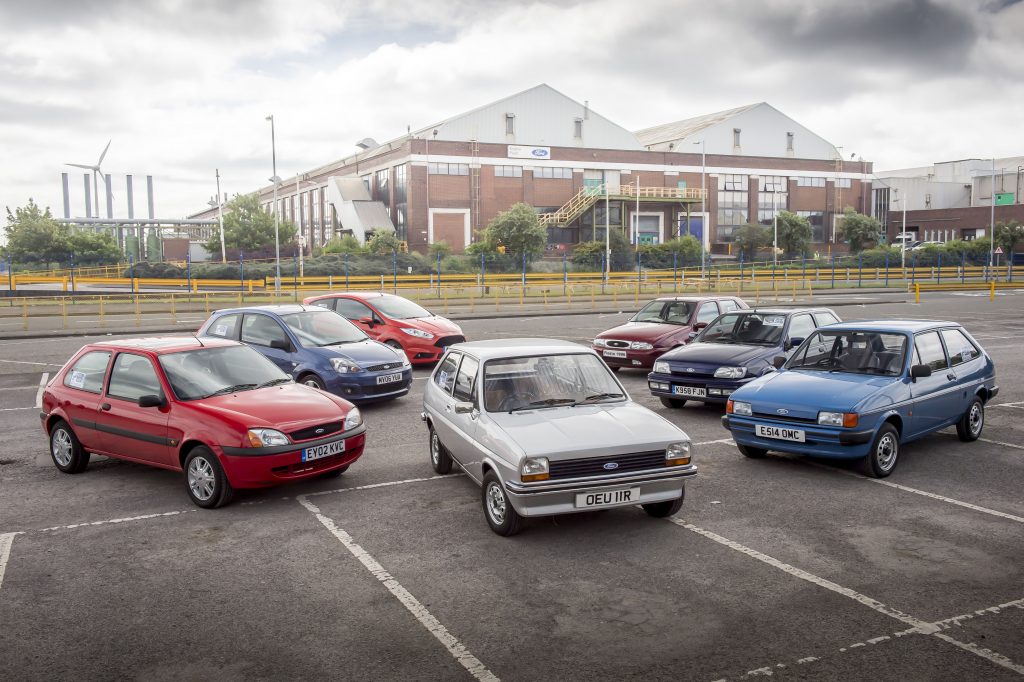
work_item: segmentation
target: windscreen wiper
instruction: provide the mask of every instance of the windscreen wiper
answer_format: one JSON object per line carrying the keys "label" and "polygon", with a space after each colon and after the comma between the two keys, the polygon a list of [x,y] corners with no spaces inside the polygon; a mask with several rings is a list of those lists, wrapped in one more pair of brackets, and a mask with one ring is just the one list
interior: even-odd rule
{"label": "windscreen wiper", "polygon": [[269,380],[258,385],[257,388],[261,388],[268,387],[285,383],[291,383],[292,379],[288,377],[282,377]]}
{"label": "windscreen wiper", "polygon": [[552,407],[560,405],[573,404],[576,402],[570,398],[549,398],[549,399],[534,401],[527,404],[515,407],[509,410],[509,414],[516,411],[538,408]]}
{"label": "windscreen wiper", "polygon": [[250,383],[240,384],[224,387],[216,391],[205,396],[207,398],[234,392],[256,388],[258,384]]}
{"label": "windscreen wiper", "polygon": [[594,401],[624,397],[624,394],[615,392],[609,393],[601,393],[589,395],[582,399],[573,403],[574,406]]}

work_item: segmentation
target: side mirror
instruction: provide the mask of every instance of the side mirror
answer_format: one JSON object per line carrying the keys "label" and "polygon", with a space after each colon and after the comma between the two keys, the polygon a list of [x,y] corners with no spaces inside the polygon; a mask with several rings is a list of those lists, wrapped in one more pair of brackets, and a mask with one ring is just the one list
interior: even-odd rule
{"label": "side mirror", "polygon": [[702,330],[708,326],[708,322],[701,321],[703,322],[697,322],[692,326],[693,331],[698,332]]}
{"label": "side mirror", "polygon": [[454,408],[456,414],[467,414],[472,413],[475,409],[475,405],[469,401],[463,402],[456,402]]}
{"label": "side mirror", "polygon": [[781,369],[787,360],[786,356],[775,356],[772,361],[772,365],[777,369]]}
{"label": "side mirror", "polygon": [[359,317],[358,322],[371,326],[375,323],[371,317],[365,316],[365,317],[360,318]]}
{"label": "side mirror", "polygon": [[913,379],[928,377],[932,375],[932,370],[928,365],[920,364],[911,366],[910,374]]}
{"label": "side mirror", "polygon": [[804,341],[804,337],[794,337],[787,340],[784,345],[784,349],[788,351],[789,350],[798,346]]}
{"label": "side mirror", "polygon": [[162,407],[164,404],[164,400],[160,395],[150,394],[140,396],[137,400],[137,405],[142,408]]}
{"label": "side mirror", "polygon": [[289,352],[293,350],[290,342],[286,339],[277,338],[270,341],[270,347],[273,348]]}

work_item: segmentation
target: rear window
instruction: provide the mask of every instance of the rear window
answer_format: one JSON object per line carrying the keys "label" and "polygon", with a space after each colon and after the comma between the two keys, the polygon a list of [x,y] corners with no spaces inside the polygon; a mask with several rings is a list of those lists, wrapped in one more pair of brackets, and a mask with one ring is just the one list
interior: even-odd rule
{"label": "rear window", "polygon": [[93,351],[85,354],[73,365],[65,375],[63,382],[65,386],[93,393],[101,393],[106,370],[111,356],[111,351]]}
{"label": "rear window", "polygon": [[436,385],[447,393],[451,394],[455,383],[455,379],[459,361],[461,359],[461,355],[457,353],[449,353],[440,364],[433,378]]}
{"label": "rear window", "polygon": [[942,338],[946,348],[950,362],[954,366],[968,362],[980,355],[980,351],[962,331],[958,329],[946,329],[941,332]]}

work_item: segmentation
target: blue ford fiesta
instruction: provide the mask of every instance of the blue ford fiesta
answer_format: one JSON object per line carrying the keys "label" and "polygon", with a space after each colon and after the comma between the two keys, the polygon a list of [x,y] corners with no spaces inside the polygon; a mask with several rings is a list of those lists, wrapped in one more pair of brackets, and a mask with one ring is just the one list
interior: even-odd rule
{"label": "blue ford fiesta", "polygon": [[866,474],[876,477],[887,477],[897,465],[901,445],[954,424],[961,441],[977,441],[983,429],[985,404],[998,393],[993,362],[973,337],[957,323],[930,321],[875,321],[832,325],[812,333],[787,361],[777,360],[780,370],[755,380],[732,395],[722,420],[742,454],[757,459],[771,450],[829,458],[860,459]]}
{"label": "blue ford fiesta", "polygon": [[370,339],[366,334],[340,315],[317,306],[291,305],[270,305],[216,311],[199,330],[197,335],[238,340],[260,352],[298,382],[333,393],[353,402],[366,402],[396,398],[408,393],[412,380],[411,366],[404,352]]}

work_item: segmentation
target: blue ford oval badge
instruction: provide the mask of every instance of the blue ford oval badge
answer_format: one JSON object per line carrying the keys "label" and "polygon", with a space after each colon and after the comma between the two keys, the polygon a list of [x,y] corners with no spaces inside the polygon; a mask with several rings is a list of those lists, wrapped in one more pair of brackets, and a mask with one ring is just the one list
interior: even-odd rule
{"label": "blue ford oval badge", "polygon": [[781,415],[788,415],[789,413],[790,412],[786,409],[783,408],[777,409],[777,413]]}
{"label": "blue ford oval badge", "polygon": [[613,470],[618,468],[619,467],[618,463],[614,462],[608,462],[603,465],[604,470]]}

